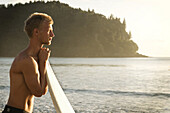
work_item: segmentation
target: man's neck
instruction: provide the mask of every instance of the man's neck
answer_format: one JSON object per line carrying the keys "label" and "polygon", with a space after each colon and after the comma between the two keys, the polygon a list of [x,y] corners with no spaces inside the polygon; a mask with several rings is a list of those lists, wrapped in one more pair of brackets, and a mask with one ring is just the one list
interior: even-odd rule
{"label": "man's neck", "polygon": [[37,57],[41,48],[43,47],[43,44],[37,43],[33,40],[30,40],[29,47],[28,45],[27,51],[28,55],[35,57]]}

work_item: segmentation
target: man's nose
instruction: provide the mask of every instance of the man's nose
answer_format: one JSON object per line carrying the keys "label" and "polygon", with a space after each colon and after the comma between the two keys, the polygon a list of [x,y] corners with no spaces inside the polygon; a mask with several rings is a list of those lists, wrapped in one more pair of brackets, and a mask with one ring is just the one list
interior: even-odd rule
{"label": "man's nose", "polygon": [[50,37],[55,37],[55,36],[54,32],[51,32]]}

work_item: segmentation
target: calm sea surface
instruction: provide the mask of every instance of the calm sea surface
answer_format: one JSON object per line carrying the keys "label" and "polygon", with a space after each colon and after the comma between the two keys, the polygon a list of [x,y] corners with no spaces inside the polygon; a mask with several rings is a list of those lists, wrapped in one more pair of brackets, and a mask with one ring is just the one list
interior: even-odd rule
{"label": "calm sea surface", "polygon": [[[76,113],[170,113],[170,58],[50,58],[51,64],[56,75],[66,94]],[[0,58],[0,110],[1,112],[6,103],[8,99],[10,86],[9,83],[9,71],[13,58]],[[49,92],[46,95],[40,98],[35,98],[34,113],[56,113],[52,103]]]}

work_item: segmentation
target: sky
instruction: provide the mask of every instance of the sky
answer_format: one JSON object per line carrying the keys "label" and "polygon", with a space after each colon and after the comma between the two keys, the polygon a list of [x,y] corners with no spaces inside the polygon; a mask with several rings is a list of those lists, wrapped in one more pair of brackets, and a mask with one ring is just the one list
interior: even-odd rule
{"label": "sky", "polygon": [[[111,14],[115,17],[117,17],[121,19],[122,22],[125,17],[126,23],[126,30],[127,32],[131,31],[132,35],[132,40],[137,44],[139,48],[138,53],[153,57],[170,57],[170,10],[169,3],[170,5],[170,0],[58,0],[62,3],[65,3],[74,8],[80,8],[87,11],[89,8],[90,10],[94,9],[95,13],[99,13],[104,15],[108,18]],[[0,4],[14,4],[19,2],[23,3],[31,1],[29,0],[0,0]],[[46,1],[48,0],[43,0]]]}

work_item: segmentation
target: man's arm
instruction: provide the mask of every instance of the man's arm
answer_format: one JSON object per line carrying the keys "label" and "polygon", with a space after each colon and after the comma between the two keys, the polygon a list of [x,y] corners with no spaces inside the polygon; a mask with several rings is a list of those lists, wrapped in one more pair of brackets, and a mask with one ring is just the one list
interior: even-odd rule
{"label": "man's arm", "polygon": [[41,77],[38,67],[39,67],[37,63],[34,59],[35,58],[29,57],[25,59],[22,67],[23,68],[23,72],[25,80],[26,83],[29,89],[32,94],[38,97],[41,97],[43,95],[45,87],[45,76],[43,77]]}
{"label": "man's arm", "polygon": [[48,59],[50,55],[50,51],[51,52],[48,48],[41,48],[41,49],[38,56],[39,56],[39,70],[41,77],[40,75],[40,80],[43,81],[45,80],[45,82],[42,82],[41,86],[44,88],[43,93],[44,96],[46,94],[48,90],[47,83],[46,74],[47,76],[46,64]]}
{"label": "man's arm", "polygon": [[47,86],[46,73],[47,73],[46,68],[46,64],[48,59],[50,55],[50,50],[47,48],[41,48],[41,49],[38,56],[39,58],[39,64],[33,59],[35,58],[29,57],[28,58],[24,60],[24,62],[22,66],[23,68],[23,72],[26,83],[28,87],[32,94],[38,97],[40,97],[45,94],[46,94],[47,90]]}
{"label": "man's arm", "polygon": [[[44,88],[43,93],[44,96],[46,94],[48,90],[47,83],[46,74],[47,76],[46,63],[48,62],[44,61],[39,61],[39,69],[40,75],[41,87]],[[45,82],[41,82],[44,81],[45,80]]]}

